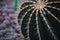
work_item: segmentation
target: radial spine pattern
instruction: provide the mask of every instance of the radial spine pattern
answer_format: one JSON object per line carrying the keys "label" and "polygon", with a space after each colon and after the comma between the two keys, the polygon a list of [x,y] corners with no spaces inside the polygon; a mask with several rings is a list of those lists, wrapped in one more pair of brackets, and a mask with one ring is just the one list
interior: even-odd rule
{"label": "radial spine pattern", "polygon": [[[21,28],[22,32],[25,38],[29,40],[43,40],[43,36],[41,35],[42,34],[42,29],[41,28],[44,27],[46,29],[47,28],[47,32],[49,32],[47,34],[49,33],[50,35],[47,36],[50,36],[51,39],[50,40],[58,40],[55,34],[54,34],[54,31],[51,29],[52,25],[51,22],[48,19],[47,17],[48,15],[51,15],[53,19],[54,18],[56,22],[57,21],[58,24],[60,24],[60,20],[56,16],[54,16],[55,15],[48,10],[48,8],[56,9],[57,10],[60,11],[60,9],[56,7],[50,5],[53,4],[53,3],[56,4],[56,3],[60,3],[60,1],[53,1],[53,2],[48,2],[49,0],[36,0],[36,1],[27,1],[22,4],[20,8],[22,9],[18,17],[18,21]],[[48,39],[44,39],[44,40],[48,40]],[[60,26],[60,25],[59,25]]]}

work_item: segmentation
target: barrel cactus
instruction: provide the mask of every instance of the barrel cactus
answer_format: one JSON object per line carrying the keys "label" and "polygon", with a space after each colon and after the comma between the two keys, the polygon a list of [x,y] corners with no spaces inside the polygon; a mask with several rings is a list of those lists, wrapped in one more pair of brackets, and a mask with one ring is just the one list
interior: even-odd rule
{"label": "barrel cactus", "polygon": [[[33,0],[33,1],[27,1],[22,4],[21,7],[20,7],[22,10],[20,11],[20,14],[18,15],[18,22],[21,28],[21,31],[25,38],[28,40],[57,40],[59,39],[57,35],[59,33],[57,32],[59,30],[57,28],[60,27],[59,23],[60,24],[60,20],[59,20],[60,19],[55,16],[56,13],[55,11],[59,12],[60,11],[60,9],[56,7],[56,4],[60,4],[60,1],[49,1],[49,0]],[[54,12],[54,13],[51,12]],[[54,10],[56,10],[54,11]],[[54,13],[55,13],[55,14]]]}

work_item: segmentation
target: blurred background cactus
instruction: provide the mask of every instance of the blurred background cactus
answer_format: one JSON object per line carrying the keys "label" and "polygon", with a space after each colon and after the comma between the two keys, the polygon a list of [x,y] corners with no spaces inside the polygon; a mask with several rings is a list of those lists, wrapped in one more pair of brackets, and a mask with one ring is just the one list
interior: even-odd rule
{"label": "blurred background cactus", "polygon": [[23,3],[20,8],[21,8],[20,14],[18,16],[18,22],[21,28],[22,33],[27,40],[60,40],[59,36],[60,37],[59,29],[60,31],[60,8],[59,4],[60,6],[60,1],[58,0],[32,0],[34,1],[30,0],[31,1],[27,0],[29,1]]}
{"label": "blurred background cactus", "polygon": [[18,1],[20,0],[14,0],[14,8],[17,12],[18,6]]}

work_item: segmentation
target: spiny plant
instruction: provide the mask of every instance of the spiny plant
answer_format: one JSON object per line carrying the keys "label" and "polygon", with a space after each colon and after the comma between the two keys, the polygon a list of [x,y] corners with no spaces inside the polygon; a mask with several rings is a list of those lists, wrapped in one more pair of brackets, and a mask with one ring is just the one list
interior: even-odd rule
{"label": "spiny plant", "polygon": [[[60,1],[50,1],[49,3],[49,0],[34,0],[36,1],[32,0],[34,1],[27,1],[22,4],[20,8],[22,9],[20,12],[19,16],[18,14],[18,22],[21,28],[22,33],[27,40],[58,40],[57,36],[55,32],[56,31],[55,28],[60,27],[60,26],[59,23],[60,25],[60,20],[52,13],[51,13],[53,9],[57,11],[60,11],[60,9],[54,6],[51,5],[54,4],[58,4],[56,3],[60,4]],[[49,8],[50,8],[50,9],[49,10]],[[50,11],[51,11],[51,12],[50,13]],[[56,12],[55,11],[55,13],[56,13]]]}

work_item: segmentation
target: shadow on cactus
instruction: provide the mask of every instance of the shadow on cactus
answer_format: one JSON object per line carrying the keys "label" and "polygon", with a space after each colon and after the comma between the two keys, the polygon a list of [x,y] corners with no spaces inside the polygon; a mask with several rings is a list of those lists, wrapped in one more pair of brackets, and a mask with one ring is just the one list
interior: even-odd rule
{"label": "shadow on cactus", "polygon": [[[59,7],[60,1],[56,1],[42,0],[37,0],[35,1],[28,1],[24,2],[21,6],[21,10],[22,9],[18,17],[18,22],[21,28],[22,33],[27,40],[59,40],[59,32],[58,31],[60,30],[58,30],[60,26],[60,21],[58,16],[55,15],[58,14],[59,16],[60,11],[59,13],[60,9]],[[58,4],[58,5],[57,6],[57,4]]]}

